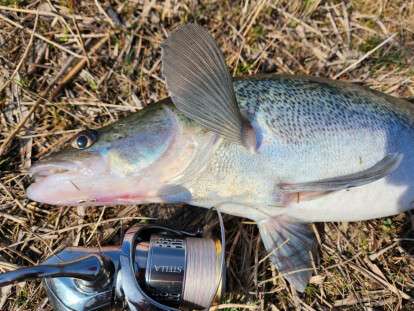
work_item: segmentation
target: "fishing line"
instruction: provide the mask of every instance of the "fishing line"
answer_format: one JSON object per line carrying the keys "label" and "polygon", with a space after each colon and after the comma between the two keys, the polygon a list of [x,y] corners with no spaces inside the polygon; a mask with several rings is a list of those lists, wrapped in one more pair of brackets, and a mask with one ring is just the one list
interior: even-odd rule
{"label": "fishing line", "polygon": [[185,273],[184,292],[184,300],[191,303],[196,307],[202,307],[207,310],[222,290],[223,284],[225,262],[224,258],[225,246],[225,230],[223,220],[220,211],[216,209],[220,225],[221,243],[212,239],[207,239],[187,238],[187,265]]}

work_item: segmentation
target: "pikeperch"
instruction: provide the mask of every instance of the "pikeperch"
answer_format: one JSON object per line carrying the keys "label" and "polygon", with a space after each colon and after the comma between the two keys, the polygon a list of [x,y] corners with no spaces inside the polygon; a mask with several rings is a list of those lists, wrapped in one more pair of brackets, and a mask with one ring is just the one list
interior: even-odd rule
{"label": "pikeperch", "polygon": [[308,223],[328,221],[356,221],[392,215],[410,209],[414,196],[414,106],[406,100],[395,98],[361,86],[344,82],[306,76],[262,75],[233,80],[225,63],[223,55],[208,32],[198,25],[188,24],[173,32],[162,46],[162,70],[171,99],[165,99],[113,124],[97,130],[85,130],[74,138],[72,146],[34,165],[30,172],[36,180],[27,190],[28,197],[36,201],[57,205],[90,205],[140,204],[161,202],[182,203],[209,208],[215,207],[224,212],[256,221],[265,247],[271,253],[271,260],[288,281],[299,291],[303,291],[312,273],[311,264],[315,259],[315,240]]}

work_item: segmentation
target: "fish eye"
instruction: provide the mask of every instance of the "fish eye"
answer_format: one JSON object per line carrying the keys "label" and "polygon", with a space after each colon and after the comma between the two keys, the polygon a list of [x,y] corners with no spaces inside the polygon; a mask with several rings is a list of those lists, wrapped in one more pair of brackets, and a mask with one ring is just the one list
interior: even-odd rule
{"label": "fish eye", "polygon": [[97,132],[93,130],[85,130],[81,132],[73,139],[72,146],[73,147],[81,150],[86,149],[93,145],[96,142],[97,138]]}

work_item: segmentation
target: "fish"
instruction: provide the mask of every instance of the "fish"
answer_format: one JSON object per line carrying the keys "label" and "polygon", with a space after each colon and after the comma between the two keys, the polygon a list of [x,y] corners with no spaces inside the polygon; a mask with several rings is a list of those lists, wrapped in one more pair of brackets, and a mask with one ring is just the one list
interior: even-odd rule
{"label": "fish", "polygon": [[319,77],[277,74],[259,74],[255,76],[232,78],[223,54],[214,39],[205,28],[196,24],[186,24],[171,33],[162,45],[162,71],[169,97],[152,104],[126,118],[99,129],[86,129],[75,136],[70,145],[33,165],[30,171],[34,181],[27,189],[27,196],[32,200],[48,204],[72,206],[101,206],[158,203],[181,203],[208,208],[215,208],[224,213],[246,218],[256,222],[264,246],[272,262],[288,282],[299,292],[304,292],[313,272],[313,264],[317,264],[317,244],[310,224],[317,222],[348,221],[360,221],[394,215],[411,209],[414,196],[414,105],[407,100],[390,96],[357,84]]}

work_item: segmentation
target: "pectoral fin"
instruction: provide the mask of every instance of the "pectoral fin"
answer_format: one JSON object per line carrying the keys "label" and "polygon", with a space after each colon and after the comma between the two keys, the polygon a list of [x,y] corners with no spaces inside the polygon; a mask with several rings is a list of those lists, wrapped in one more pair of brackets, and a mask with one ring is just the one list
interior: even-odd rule
{"label": "pectoral fin", "polygon": [[196,24],[188,24],[173,32],[162,45],[162,73],[165,78],[167,87],[173,102],[180,111],[189,118],[197,122],[202,126],[225,137],[229,141],[242,144],[250,149],[256,150],[256,136],[252,126],[241,114],[235,98],[232,78],[225,62],[224,57],[211,35],[203,28]]}
{"label": "pectoral fin", "polygon": [[192,200],[192,195],[190,191],[186,188],[180,185],[166,185],[162,187],[161,188],[157,193],[159,197],[159,198],[163,200],[163,202],[168,203],[188,203]]}
{"label": "pectoral fin", "polygon": [[332,178],[324,179],[317,181],[301,183],[282,183],[278,185],[282,191],[293,192],[324,192],[341,190],[366,184],[376,181],[386,176],[394,171],[399,165],[402,159],[402,154],[392,154],[385,157],[379,162],[373,166],[367,169],[357,173]]}
{"label": "pectoral fin", "polygon": [[279,271],[289,283],[293,285],[298,292],[303,292],[307,285],[312,274],[312,260],[316,260],[316,242],[312,231],[308,224],[301,223],[292,218],[285,216],[265,219],[257,223],[265,248],[271,255],[270,257],[273,264],[277,267]]}

